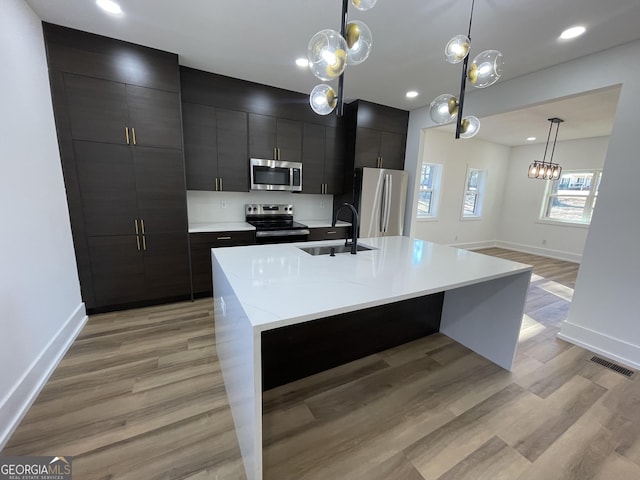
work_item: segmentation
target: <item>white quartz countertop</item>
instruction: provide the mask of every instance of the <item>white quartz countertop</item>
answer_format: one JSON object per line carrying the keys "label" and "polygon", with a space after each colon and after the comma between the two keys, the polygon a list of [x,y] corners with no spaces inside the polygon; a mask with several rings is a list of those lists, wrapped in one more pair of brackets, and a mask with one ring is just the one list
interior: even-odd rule
{"label": "white quartz countertop", "polygon": [[[332,227],[331,220],[295,220],[300,223],[306,225],[310,228],[325,228]],[[339,220],[338,221],[335,226],[342,227],[346,227],[351,226],[352,223]]]}
{"label": "white quartz countertop", "polygon": [[444,291],[529,270],[530,266],[473,252],[406,237],[360,238],[357,243],[377,248],[369,251],[360,251],[355,255],[340,253],[332,257],[328,255],[313,256],[297,248],[318,245],[342,245],[344,241],[328,241],[224,248],[212,250],[213,259],[222,270],[253,328],[259,331]]}
{"label": "white quartz countertop", "polygon": [[[205,222],[201,223],[189,223],[189,233],[202,233],[228,231],[240,231],[255,230],[255,227],[246,222]],[[331,220],[295,220],[305,225],[306,225],[310,228],[318,228],[331,227]],[[339,220],[336,225],[340,227],[352,225],[351,223]]]}
{"label": "white quartz countertop", "polygon": [[209,222],[205,223],[189,223],[189,233],[204,233],[211,232],[234,231],[248,231],[255,230],[255,227],[246,222]]}

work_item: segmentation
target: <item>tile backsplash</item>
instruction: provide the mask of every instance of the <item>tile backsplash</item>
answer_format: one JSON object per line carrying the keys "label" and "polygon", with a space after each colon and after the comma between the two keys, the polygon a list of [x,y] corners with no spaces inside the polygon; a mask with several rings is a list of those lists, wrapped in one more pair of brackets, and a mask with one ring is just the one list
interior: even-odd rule
{"label": "tile backsplash", "polygon": [[220,192],[198,191],[187,191],[188,220],[190,224],[195,223],[222,222],[242,222],[245,218],[244,206],[248,203],[269,203],[290,204],[294,205],[294,218],[302,220],[331,220],[332,216],[333,200],[333,195],[314,195],[285,192]]}

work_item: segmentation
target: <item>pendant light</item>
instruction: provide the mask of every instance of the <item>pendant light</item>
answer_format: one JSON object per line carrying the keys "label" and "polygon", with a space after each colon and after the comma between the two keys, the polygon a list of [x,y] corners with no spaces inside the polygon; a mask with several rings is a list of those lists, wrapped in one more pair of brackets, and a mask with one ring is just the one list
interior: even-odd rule
{"label": "pendant light", "polygon": [[[552,162],[556,146],[560,123],[565,122],[562,119],[555,117],[547,119],[550,123],[548,136],[542,161],[536,160],[529,165],[528,172],[528,177],[530,178],[548,180],[557,180],[560,178],[562,171],[562,167],[557,163]],[[556,130],[550,157],[549,161],[546,163],[546,157],[549,145],[552,130],[554,123],[556,126]]]}
{"label": "pendant light", "polygon": [[[307,56],[311,72],[320,80],[327,81],[338,79],[338,87],[337,92],[331,85],[324,83],[315,86],[310,95],[310,105],[314,112],[320,115],[327,115],[337,108],[337,113],[340,117],[343,112],[343,93],[344,71],[348,65],[357,65],[365,61],[371,52],[372,44],[372,37],[370,29],[361,21],[348,22],[348,6],[349,0],[343,0],[342,7],[342,19],[340,32],[330,29],[321,30],[312,37],[308,45]],[[372,8],[378,0],[351,0],[352,6],[361,11],[366,11]]]}
{"label": "pendant light", "polygon": [[456,119],[456,131],[455,138],[470,138],[476,135],[480,127],[480,120],[474,116],[463,117],[464,96],[467,80],[476,88],[485,88],[497,82],[503,73],[503,54],[497,50],[486,50],[478,54],[469,65],[469,55],[471,44],[471,28],[475,0],[472,0],[471,12],[470,16],[468,34],[460,34],[453,37],[445,47],[445,59],[450,63],[455,64],[463,62],[461,79],[460,92],[458,97],[448,94],[440,95],[430,103],[430,115],[435,124],[446,124]]}

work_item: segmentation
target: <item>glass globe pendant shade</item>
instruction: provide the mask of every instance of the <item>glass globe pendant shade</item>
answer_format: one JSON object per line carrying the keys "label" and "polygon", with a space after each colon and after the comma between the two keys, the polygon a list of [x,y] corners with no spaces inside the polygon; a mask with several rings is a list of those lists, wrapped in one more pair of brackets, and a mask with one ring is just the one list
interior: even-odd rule
{"label": "glass globe pendant shade", "polygon": [[476,56],[469,67],[468,74],[468,79],[473,86],[479,88],[484,88],[494,84],[498,81],[502,74],[504,65],[502,53],[496,50],[485,50]]}
{"label": "glass globe pendant shade", "polygon": [[361,11],[366,11],[372,8],[376,4],[377,0],[351,0],[352,5],[357,9]]}
{"label": "glass globe pendant shade", "polygon": [[470,42],[469,38],[465,35],[460,34],[455,36],[449,41],[445,47],[445,57],[448,62],[453,64],[460,63],[468,55],[470,47]]}
{"label": "glass globe pendant shade", "polygon": [[314,112],[320,115],[327,115],[333,111],[337,104],[337,98],[335,90],[330,86],[326,84],[319,84],[312,89],[310,96],[310,106]]}
{"label": "glass globe pendant shade", "polygon": [[371,53],[372,43],[372,35],[370,30],[367,25],[359,21],[354,21],[347,24],[346,33],[346,40],[348,49],[347,54],[347,63],[350,65],[356,65],[365,61]]}
{"label": "glass globe pendant shade", "polygon": [[528,172],[528,178],[537,178],[538,174],[539,166],[537,161],[534,161],[534,162],[530,164]]}
{"label": "glass globe pendant shade", "polygon": [[557,180],[560,178],[562,171],[562,167],[559,165],[557,165],[553,167],[552,178],[553,180]]}
{"label": "glass globe pendant shade", "polygon": [[430,103],[430,115],[435,124],[443,124],[451,122],[456,118],[458,110],[458,103],[457,98],[450,94],[444,94],[437,97]]}
{"label": "glass globe pendant shade", "polygon": [[467,116],[462,119],[460,137],[466,139],[474,137],[478,132],[480,128],[480,122],[478,118],[474,116]]}
{"label": "glass globe pendant shade", "polygon": [[328,81],[337,78],[343,73],[346,66],[347,54],[347,44],[344,38],[337,31],[330,29],[318,31],[311,39],[308,45],[307,56],[309,63],[309,68],[314,75],[321,80]]}

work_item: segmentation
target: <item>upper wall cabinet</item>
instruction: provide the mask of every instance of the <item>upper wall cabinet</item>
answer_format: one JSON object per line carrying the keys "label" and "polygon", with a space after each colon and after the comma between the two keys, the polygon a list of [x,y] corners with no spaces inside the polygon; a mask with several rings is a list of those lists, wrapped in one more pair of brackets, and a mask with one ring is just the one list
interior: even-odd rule
{"label": "upper wall cabinet", "polygon": [[243,112],[184,102],[183,107],[183,116],[186,168],[186,181],[188,190],[235,191],[248,192],[247,114]]}
{"label": "upper wall cabinet", "polygon": [[302,123],[297,121],[252,113],[249,113],[249,153],[251,158],[258,158],[300,162],[302,153]]}
{"label": "upper wall cabinet", "polygon": [[342,192],[343,182],[345,153],[345,136],[342,130],[321,125],[305,123],[303,131],[303,151],[302,155],[303,171],[303,193],[320,194],[336,194]]}
{"label": "upper wall cabinet", "polygon": [[65,89],[67,93],[70,126],[73,139],[134,145],[181,148],[182,142],[181,136],[180,107],[179,98],[177,93],[135,86],[63,72]]}
{"label": "upper wall cabinet", "polygon": [[354,168],[362,167],[404,169],[404,161],[409,113],[410,112],[359,100],[350,104],[346,107],[349,129],[349,150],[354,162]]}

